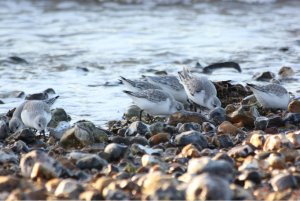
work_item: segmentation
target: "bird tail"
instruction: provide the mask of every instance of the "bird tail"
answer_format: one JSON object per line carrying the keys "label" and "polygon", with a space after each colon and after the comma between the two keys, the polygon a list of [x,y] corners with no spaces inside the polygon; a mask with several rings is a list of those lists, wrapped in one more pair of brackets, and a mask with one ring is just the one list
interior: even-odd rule
{"label": "bird tail", "polygon": [[191,79],[190,71],[188,67],[184,67],[182,71],[178,72],[179,77],[181,81],[188,80],[186,79]]}
{"label": "bird tail", "polygon": [[136,94],[134,92],[126,90],[123,90],[123,92],[131,96],[134,96]]}
{"label": "bird tail", "polygon": [[127,84],[132,85],[130,86],[135,86],[135,83],[131,80],[127,79],[124,77],[120,76],[121,79],[120,80],[122,83],[126,85]]}
{"label": "bird tail", "polygon": [[56,96],[54,97],[43,101],[46,103],[50,106],[52,106],[54,103],[59,97],[60,96]]}

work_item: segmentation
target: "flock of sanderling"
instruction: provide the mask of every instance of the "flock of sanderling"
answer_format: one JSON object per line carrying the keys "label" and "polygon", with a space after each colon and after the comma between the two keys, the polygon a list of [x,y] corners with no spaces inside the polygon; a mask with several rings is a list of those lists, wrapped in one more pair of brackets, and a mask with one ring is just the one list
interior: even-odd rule
{"label": "flock of sanderling", "polygon": [[[178,111],[185,109],[184,105],[193,104],[210,110],[221,106],[221,102],[217,96],[217,91],[213,83],[204,76],[198,76],[191,73],[188,68],[183,68],[182,72],[178,72],[178,77],[174,75],[156,76],[143,76],[141,80],[135,81],[121,77],[121,80],[128,90],[124,90],[124,93],[131,97],[133,101],[142,111],[146,111],[148,114],[160,116],[167,116]],[[50,107],[59,96],[45,100],[28,100],[26,101],[16,108],[9,123],[9,129],[13,132],[26,127],[30,127],[42,132],[46,130],[47,126],[51,119],[51,114]],[[246,84],[252,91],[258,102],[265,108],[270,108],[287,109],[290,99],[288,92],[284,87],[278,84],[270,84],[263,86],[259,86],[252,84]]]}
{"label": "flock of sanderling", "polygon": [[[183,105],[190,103],[194,104],[194,105],[206,108],[210,110],[221,106],[221,102],[217,95],[217,91],[213,83],[204,76],[198,76],[191,73],[189,69],[185,67],[182,71],[178,72],[178,79],[176,75],[156,76],[142,76],[142,80],[135,81],[121,77],[121,80],[128,89],[123,91],[129,95],[137,106],[151,115],[158,115],[165,116],[184,109]],[[278,84],[270,84],[263,86],[259,86],[252,84],[246,84],[253,92],[258,102],[265,108],[270,108],[287,109],[290,99],[288,92],[284,87]]]}

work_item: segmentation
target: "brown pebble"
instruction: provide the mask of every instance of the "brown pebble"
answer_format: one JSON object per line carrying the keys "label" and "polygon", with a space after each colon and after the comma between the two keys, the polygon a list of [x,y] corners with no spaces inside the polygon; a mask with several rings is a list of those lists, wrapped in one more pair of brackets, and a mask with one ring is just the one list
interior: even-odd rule
{"label": "brown pebble", "polygon": [[20,184],[20,180],[12,176],[0,176],[0,186],[1,192],[4,191],[10,192],[14,189],[18,187]]}
{"label": "brown pebble", "polygon": [[166,142],[168,142],[171,136],[169,133],[160,133],[153,135],[149,140],[149,142],[151,146]]}
{"label": "brown pebble", "polygon": [[288,139],[294,148],[299,148],[300,146],[300,132],[298,131],[290,133],[289,133],[286,135],[287,139]]}
{"label": "brown pebble", "polygon": [[201,125],[204,122],[208,122],[208,119],[203,115],[199,113],[195,112],[184,111],[180,111],[173,114],[169,117],[167,123],[171,125],[175,126],[179,123],[190,123],[192,122],[197,123]]}
{"label": "brown pebble", "polygon": [[282,66],[278,73],[282,78],[284,78],[292,76],[295,74],[294,70],[290,67],[283,66],[283,68]]}
{"label": "brown pebble", "polygon": [[259,149],[263,148],[265,142],[265,138],[264,134],[259,132],[256,132],[252,134],[250,138],[250,143],[255,147]]}
{"label": "brown pebble", "polygon": [[290,102],[288,106],[288,111],[292,113],[300,113],[300,101],[296,100],[294,100]]}
{"label": "brown pebble", "polygon": [[192,144],[191,144],[184,146],[184,147],[181,152],[181,155],[184,157],[188,157],[193,158],[200,157],[201,155],[201,154],[197,148]]}
{"label": "brown pebble", "polygon": [[243,132],[243,131],[235,126],[231,123],[227,121],[225,121],[219,125],[218,128],[218,134],[228,134],[235,135],[241,132]]}

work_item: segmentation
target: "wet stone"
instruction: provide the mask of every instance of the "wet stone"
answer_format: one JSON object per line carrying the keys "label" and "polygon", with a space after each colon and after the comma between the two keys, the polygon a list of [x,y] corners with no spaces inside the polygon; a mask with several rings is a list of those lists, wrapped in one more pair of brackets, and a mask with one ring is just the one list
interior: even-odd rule
{"label": "wet stone", "polygon": [[283,120],[285,124],[289,124],[298,125],[300,122],[300,113],[287,113],[283,119]]}
{"label": "wet stone", "polygon": [[192,179],[191,183],[189,183],[189,184],[186,191],[186,199],[190,201],[195,200],[231,200],[233,195],[228,182],[222,178],[214,175],[205,173],[198,176]]}
{"label": "wet stone", "polygon": [[76,181],[72,179],[65,179],[61,181],[55,191],[55,196],[56,196],[60,198],[79,199],[78,198],[81,192],[83,192],[83,187]]}
{"label": "wet stone", "polygon": [[238,134],[239,133],[243,132],[242,130],[235,126],[231,123],[227,121],[225,121],[219,125],[218,128],[218,134],[227,134],[234,135],[234,136]]}
{"label": "wet stone", "polygon": [[13,145],[12,148],[12,149],[14,152],[21,153],[26,153],[30,151],[30,149],[26,144],[26,143],[21,140],[16,141]]}
{"label": "wet stone", "polygon": [[199,131],[200,133],[201,129],[201,125],[200,125],[197,123],[185,123],[183,124],[179,127],[178,132],[180,133],[188,131]]}
{"label": "wet stone", "polygon": [[266,117],[264,117],[260,116],[262,117],[257,117],[254,122],[255,129],[258,130],[265,130],[267,128],[269,121],[270,120]]}
{"label": "wet stone", "polygon": [[110,136],[108,139],[109,142],[120,144],[129,145],[131,144],[130,139],[128,137],[116,136]]}
{"label": "wet stone", "polygon": [[242,157],[244,158],[248,156],[249,155],[255,154],[254,153],[255,149],[252,145],[247,144],[245,145],[240,145],[232,148],[228,151],[228,155],[231,157],[235,158]]}
{"label": "wet stone", "polygon": [[192,122],[197,123],[201,125],[204,122],[208,122],[208,119],[203,115],[199,113],[195,112],[183,111],[179,111],[181,112],[177,112],[169,116],[167,123],[171,125],[175,126],[179,123],[190,123]]}
{"label": "wet stone", "polygon": [[250,144],[252,144],[255,148],[262,149],[264,145],[265,141],[265,137],[263,132],[254,132],[256,133],[252,133],[250,139]]}
{"label": "wet stone", "polygon": [[131,136],[139,134],[144,136],[148,132],[150,132],[148,125],[147,125],[144,123],[140,121],[136,121],[136,122],[131,123],[125,134],[127,136]]}
{"label": "wet stone", "polygon": [[25,177],[31,177],[32,172],[34,167],[36,163],[40,163],[50,171],[54,173],[59,177],[65,174],[67,172],[66,171],[60,163],[46,154],[45,152],[38,150],[34,150],[24,155],[22,155],[20,162],[21,174]]}
{"label": "wet stone", "polygon": [[28,128],[24,128],[26,129],[21,129],[23,130],[18,131],[11,135],[7,138],[6,137],[6,142],[11,143],[15,141],[21,140],[26,143],[29,144],[34,143],[36,140],[36,136],[32,130]]}
{"label": "wet stone", "polygon": [[67,114],[63,108],[57,108],[52,110],[51,109],[51,113],[52,117],[51,120],[48,125],[48,126],[53,128],[57,127],[59,123],[63,121],[67,122],[71,120],[70,116],[68,115]]}
{"label": "wet stone", "polygon": [[140,144],[145,146],[149,145],[149,143],[147,139],[145,137],[141,136],[132,136],[134,137],[130,137],[130,144],[135,144],[133,143]]}
{"label": "wet stone", "polygon": [[49,179],[53,178],[58,177],[57,173],[56,173],[54,168],[53,167],[48,165],[49,164],[39,163],[41,162],[37,162],[33,165],[32,170],[30,176],[31,180],[32,179],[38,178]]}
{"label": "wet stone", "polygon": [[197,174],[208,173],[219,176],[229,181],[232,181],[234,177],[234,169],[233,164],[225,160],[212,160],[211,158],[207,157],[202,157],[200,158],[194,158],[189,160],[187,171],[190,174]]}
{"label": "wet stone", "polygon": [[293,69],[290,67],[285,66],[281,67],[278,73],[279,76],[283,78],[285,78],[293,76],[295,73]]}
{"label": "wet stone", "polygon": [[275,78],[275,74],[269,71],[264,72],[258,73],[253,76],[253,79],[257,81],[269,81],[274,78]]}
{"label": "wet stone", "polygon": [[208,146],[208,142],[204,135],[197,131],[188,131],[180,134],[175,137],[175,141],[176,145],[180,146],[184,146],[190,144],[194,144],[198,145],[203,148],[207,148]]}
{"label": "wet stone", "polygon": [[7,123],[5,121],[1,120],[0,123],[0,140],[3,139],[4,139],[8,136],[9,132],[9,129]]}
{"label": "wet stone", "polygon": [[234,145],[232,139],[231,140],[230,135],[226,134],[222,135],[220,135],[214,136],[212,141],[214,145],[218,147],[219,148],[226,148],[233,147]]}
{"label": "wet stone", "polygon": [[19,159],[19,158],[13,151],[4,149],[0,149],[0,164],[9,163],[13,163],[17,164]]}
{"label": "wet stone", "polygon": [[18,187],[20,184],[20,180],[17,178],[13,176],[0,176],[0,192],[4,192],[5,191],[10,192],[14,189]]}
{"label": "wet stone", "polygon": [[26,94],[22,91],[13,91],[5,93],[0,93],[0,98],[23,98],[25,95]]}
{"label": "wet stone", "polygon": [[126,154],[127,153],[127,149],[128,147],[124,145],[113,143],[111,143],[107,145],[104,150],[105,153],[108,154],[109,158],[109,160],[114,161],[122,159]]}
{"label": "wet stone", "polygon": [[157,134],[152,136],[149,140],[149,142],[151,146],[156,145],[162,143],[168,142],[171,138],[171,135],[168,133],[159,133]]}
{"label": "wet stone", "polygon": [[294,188],[298,187],[297,181],[295,177],[293,175],[289,174],[279,174],[272,178],[270,182],[272,186],[275,191],[282,191],[289,188]]}
{"label": "wet stone", "polygon": [[218,107],[210,111],[208,115],[209,119],[209,120],[213,121],[216,125],[218,125],[225,121],[227,119],[225,109],[220,107]]}
{"label": "wet stone", "polygon": [[288,106],[288,111],[292,113],[300,113],[300,101],[298,100],[294,100],[290,102]]}
{"label": "wet stone", "polygon": [[90,154],[90,155],[84,157],[80,159],[76,162],[76,166],[81,169],[96,169],[101,170],[106,164],[107,166],[107,161],[94,154]]}
{"label": "wet stone", "polygon": [[268,126],[269,127],[276,127],[276,128],[278,127],[285,126],[285,124],[282,118],[278,115],[270,115],[272,116],[268,116],[269,121]]}
{"label": "wet stone", "polygon": [[132,105],[130,106],[129,106],[124,114],[124,116],[128,119],[130,119],[134,117],[139,117],[141,109],[137,106],[136,105]]}
{"label": "wet stone", "polygon": [[230,113],[227,113],[228,117],[230,117],[230,122],[234,124],[238,124],[242,127],[253,128],[254,126],[254,121],[256,118],[256,117],[260,116],[260,115],[256,107],[255,106],[241,105],[241,106],[235,109],[233,107],[234,111]]}
{"label": "wet stone", "polygon": [[103,198],[101,194],[97,191],[93,190],[88,190],[90,191],[86,191],[80,194],[79,199],[85,201],[100,200],[104,199]]}

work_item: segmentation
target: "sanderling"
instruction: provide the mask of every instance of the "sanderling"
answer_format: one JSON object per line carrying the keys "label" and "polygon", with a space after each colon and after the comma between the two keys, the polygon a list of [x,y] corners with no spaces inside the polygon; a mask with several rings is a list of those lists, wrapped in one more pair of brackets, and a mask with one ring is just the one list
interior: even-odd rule
{"label": "sanderling", "polygon": [[188,98],[183,86],[179,81],[177,77],[173,75],[167,75],[163,76],[143,76],[146,80],[152,84],[156,85],[160,87],[165,91],[172,95],[176,100],[183,103],[187,103]]}
{"label": "sanderling", "polygon": [[141,81],[137,80],[136,81],[125,78],[121,76],[120,76],[122,83],[131,91],[136,92],[149,89],[162,89],[162,88],[158,86],[145,81]]}
{"label": "sanderling", "polygon": [[26,101],[16,108],[10,121],[9,122],[9,127],[12,132],[14,132],[23,128],[26,126],[34,128],[38,130],[44,130],[51,119],[51,112],[50,115],[50,120],[48,121],[49,117],[50,107],[55,101],[59,96],[58,96],[45,100],[30,100]]}
{"label": "sanderling", "polygon": [[187,68],[183,68],[183,72],[178,72],[182,85],[183,85],[187,95],[190,100],[199,105],[207,108],[210,109],[216,108],[221,106],[221,102],[217,96],[217,92],[215,87],[213,83],[205,77],[202,76],[200,77],[195,76],[191,74]]}
{"label": "sanderling", "polygon": [[284,87],[278,84],[272,83],[274,84],[268,84],[264,86],[259,86],[252,84],[248,84],[247,82],[247,85],[252,91],[258,102],[265,108],[283,109],[287,109],[290,99],[288,92]]}
{"label": "sanderling", "polygon": [[[142,111],[145,110],[148,114],[160,116],[166,116],[181,110],[184,108],[182,104],[174,99],[171,95],[161,90],[155,89],[147,89],[149,90],[145,90],[138,92],[133,92],[124,90],[123,92],[130,96],[133,100],[133,101],[138,107],[142,109]],[[140,117],[141,119],[141,115],[140,113]]]}

